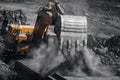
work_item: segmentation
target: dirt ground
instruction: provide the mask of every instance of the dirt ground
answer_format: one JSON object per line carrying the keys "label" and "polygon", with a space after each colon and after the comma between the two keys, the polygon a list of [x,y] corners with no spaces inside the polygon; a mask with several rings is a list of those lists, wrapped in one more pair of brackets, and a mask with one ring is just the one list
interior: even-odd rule
{"label": "dirt ground", "polygon": [[[65,10],[66,14],[73,15],[78,15],[83,16],[83,15],[87,16],[88,22],[88,35],[90,35],[100,38],[107,38],[105,39],[109,38],[114,35],[120,35],[120,25],[119,20],[120,22],[120,15],[119,17],[120,11],[120,3],[113,1],[110,2],[106,0],[107,1],[103,0],[60,0],[60,2],[63,6],[64,10]],[[22,9],[25,14],[26,14],[28,21],[29,24],[30,22],[30,25],[34,25],[35,23],[36,18],[38,9],[40,8],[38,7],[44,6],[47,2],[47,0],[42,0],[36,1],[38,0],[32,2],[28,2],[28,1],[21,3],[4,2],[0,2],[0,6],[5,9],[11,9],[9,10],[18,9]],[[117,59],[118,64],[116,65],[111,65],[115,67],[116,67],[120,66],[120,59]],[[120,68],[115,69],[118,71]],[[90,38],[88,41],[90,41],[91,42]],[[112,58],[110,57],[109,57],[107,58]],[[117,75],[119,74],[118,72]],[[111,56],[113,56],[112,54]],[[118,58],[120,58],[119,56]],[[114,59],[116,59],[115,57]],[[106,64],[105,65],[106,67]]]}

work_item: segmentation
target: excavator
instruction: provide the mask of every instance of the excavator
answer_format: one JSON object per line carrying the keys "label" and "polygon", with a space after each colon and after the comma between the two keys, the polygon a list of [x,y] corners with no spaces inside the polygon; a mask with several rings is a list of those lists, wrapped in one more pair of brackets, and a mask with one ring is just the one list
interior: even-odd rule
{"label": "excavator", "polygon": [[[22,24],[21,20],[16,20],[20,23],[13,23],[9,24],[8,29],[8,31],[5,36],[4,41],[5,46],[3,54],[3,61],[9,65],[12,69],[14,66],[14,70],[19,76],[18,75],[18,79],[10,79],[13,80],[67,80],[65,79],[59,75],[55,74],[52,75],[51,72],[55,73],[54,72],[54,71],[57,67],[61,65],[67,61],[71,59],[70,56],[74,56],[74,54],[71,54],[70,51],[80,52],[86,45],[87,47],[87,20],[86,16],[82,16],[68,15],[64,12],[64,9],[58,1],[54,0],[50,0],[46,6],[44,7],[39,8],[39,9],[35,24],[36,25],[32,26],[28,24]],[[54,47],[54,45],[56,50],[57,48],[57,52],[55,52],[57,56],[54,57],[52,53],[46,56],[46,57],[50,57],[50,60],[49,59],[47,60],[43,59],[41,62],[41,64],[43,64],[41,69],[35,65],[29,64],[31,61],[35,61],[33,59],[33,57],[28,58],[28,56],[26,57],[34,48],[37,49],[42,48],[40,47],[43,43],[48,45],[49,47]],[[8,77],[12,75],[8,75],[8,73],[12,74],[12,73],[7,70],[6,72]],[[25,57],[21,59],[19,59],[21,55],[25,55]],[[64,57],[58,55],[60,51]],[[6,69],[2,71],[3,73],[7,69],[10,69],[5,67]],[[53,45],[51,46],[51,41],[49,43],[49,40],[51,40]],[[46,64],[50,61],[53,62],[49,64]],[[47,52],[48,48],[47,48],[43,50],[46,50]],[[17,75],[14,75],[14,71],[13,73],[13,76],[15,76]],[[53,77],[55,78],[59,78],[57,79],[53,79]],[[18,59],[13,59],[13,58],[17,58]],[[42,61],[46,61],[47,62],[42,62]],[[67,48],[67,53],[66,51]],[[50,76],[48,75],[51,74]],[[15,61],[15,65],[14,63]]]}
{"label": "excavator", "polygon": [[46,44],[49,38],[55,39],[56,38],[58,42],[58,47],[61,51],[64,47],[64,45],[67,45],[67,49],[68,47],[69,49],[73,46],[74,46],[76,51],[80,51],[80,47],[88,46],[87,45],[87,20],[86,16],[82,16],[66,15],[63,8],[58,1],[54,0],[50,0],[46,6],[39,9],[35,24],[34,26],[26,25],[22,25],[20,21],[19,20],[19,24],[10,24],[9,28],[8,29],[7,35],[5,39],[6,47],[7,47],[6,50],[9,51],[13,52],[15,54],[24,54],[28,53],[33,46],[35,47],[39,47],[40,43],[45,42]]}

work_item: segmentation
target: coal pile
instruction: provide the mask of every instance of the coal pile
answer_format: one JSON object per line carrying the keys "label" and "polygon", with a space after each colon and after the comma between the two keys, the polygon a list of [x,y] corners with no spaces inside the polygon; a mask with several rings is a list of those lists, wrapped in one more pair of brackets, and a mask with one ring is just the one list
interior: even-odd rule
{"label": "coal pile", "polygon": [[8,28],[10,24],[24,24],[22,25],[26,24],[27,19],[25,15],[21,9],[15,10],[9,10],[1,8],[0,11],[0,25],[1,35],[2,35],[6,34],[7,30],[6,28]]}
{"label": "coal pile", "polygon": [[0,60],[0,80],[15,80],[15,78],[16,80],[15,75],[18,75],[12,71],[9,66]]}
{"label": "coal pile", "polygon": [[19,23],[19,19],[23,25],[24,24],[25,24],[27,19],[25,15],[21,9],[15,10],[10,10],[2,9],[1,8],[0,13],[1,17],[0,15],[2,21],[3,21],[3,24],[5,24],[7,23],[4,23],[4,20],[7,20],[8,24],[15,23]]}
{"label": "coal pile", "polygon": [[116,75],[120,76],[119,74],[120,70],[120,66],[119,68],[120,64],[120,45],[119,47],[120,40],[120,36],[118,35],[111,37],[107,39],[103,38],[99,38],[94,36],[93,38],[93,36],[89,36],[89,40],[90,40],[92,41],[88,42],[88,47],[92,49],[95,53],[95,54],[99,56],[101,61],[101,64],[108,66],[110,66],[113,70],[115,75]]}

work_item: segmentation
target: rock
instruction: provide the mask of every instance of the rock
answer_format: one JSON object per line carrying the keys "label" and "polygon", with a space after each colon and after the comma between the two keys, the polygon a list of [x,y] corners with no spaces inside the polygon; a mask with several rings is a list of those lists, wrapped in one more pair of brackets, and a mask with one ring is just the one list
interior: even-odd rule
{"label": "rock", "polygon": [[11,80],[14,73],[15,72],[12,72],[9,68],[9,66],[1,61],[0,62],[0,80]]}

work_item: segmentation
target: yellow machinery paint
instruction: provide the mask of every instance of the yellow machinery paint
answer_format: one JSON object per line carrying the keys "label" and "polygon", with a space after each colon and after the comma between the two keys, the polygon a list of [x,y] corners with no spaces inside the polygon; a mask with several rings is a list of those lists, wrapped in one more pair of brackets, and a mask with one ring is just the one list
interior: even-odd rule
{"label": "yellow machinery paint", "polygon": [[22,46],[17,45],[16,42],[16,40],[18,44],[19,43],[25,41],[29,41],[27,40],[31,41],[32,35],[34,28],[34,26],[26,25],[13,24],[12,23],[9,27],[8,33],[6,39],[7,44],[11,45],[13,45],[11,46],[16,45],[15,50],[16,53],[26,53],[28,50],[29,46],[28,45]]}

